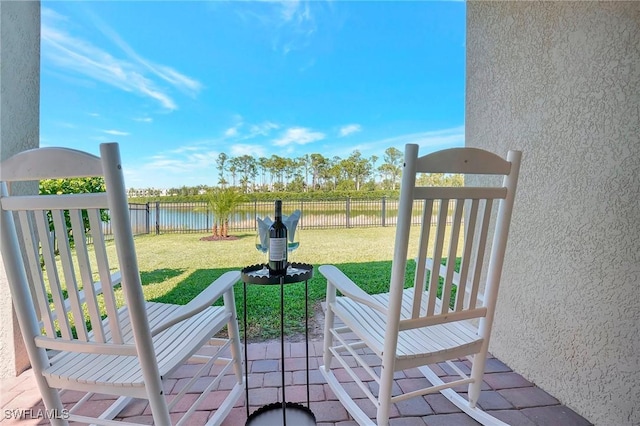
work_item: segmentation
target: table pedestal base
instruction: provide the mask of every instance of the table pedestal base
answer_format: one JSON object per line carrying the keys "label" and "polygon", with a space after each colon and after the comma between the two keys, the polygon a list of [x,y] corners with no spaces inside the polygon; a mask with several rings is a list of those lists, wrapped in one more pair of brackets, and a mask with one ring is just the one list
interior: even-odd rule
{"label": "table pedestal base", "polygon": [[[279,402],[266,405],[257,410],[251,414],[246,423],[247,426],[251,425],[253,426],[264,425],[268,426],[288,424],[294,426],[316,425],[316,421],[315,416],[310,409],[297,403],[287,402],[283,411],[283,404]],[[286,418],[286,423],[282,420]]]}
{"label": "table pedestal base", "polygon": [[265,405],[250,415],[249,390],[248,383],[245,389],[247,420],[246,425],[264,425],[268,426],[287,425],[295,426],[316,425],[315,414],[309,409],[310,403],[309,374],[308,303],[308,281],[313,275],[313,266],[299,263],[292,263],[284,275],[270,275],[269,270],[263,265],[254,265],[242,269],[241,274],[243,282],[244,316],[244,344],[245,374],[248,382],[249,373],[248,368],[247,315],[247,283],[259,285],[280,285],[280,320],[281,368],[282,400],[286,401],[285,385],[284,306],[284,285],[298,283],[304,281],[305,285],[305,342],[307,407],[293,402],[281,402]]}

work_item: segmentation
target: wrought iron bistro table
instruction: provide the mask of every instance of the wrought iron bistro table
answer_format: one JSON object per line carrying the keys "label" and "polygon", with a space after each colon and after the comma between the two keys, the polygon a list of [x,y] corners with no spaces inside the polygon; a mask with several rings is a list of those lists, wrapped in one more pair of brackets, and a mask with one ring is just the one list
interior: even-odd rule
{"label": "wrought iron bistro table", "polygon": [[[276,275],[271,275],[265,265],[257,265],[249,266],[241,270],[241,277],[243,282],[244,318],[244,346],[245,374],[247,382],[246,391],[246,400],[247,420],[246,425],[274,425],[281,424],[286,426],[288,421],[291,426],[316,425],[315,415],[310,409],[309,366],[308,311],[308,281],[313,275],[313,265],[298,263],[291,263],[287,269],[286,274]],[[282,401],[263,406],[250,414],[247,346],[247,284],[264,285],[280,285],[280,329]],[[286,401],[285,386],[284,326],[284,285],[299,283],[304,281],[305,285],[305,332],[306,354],[306,378],[307,406]]]}

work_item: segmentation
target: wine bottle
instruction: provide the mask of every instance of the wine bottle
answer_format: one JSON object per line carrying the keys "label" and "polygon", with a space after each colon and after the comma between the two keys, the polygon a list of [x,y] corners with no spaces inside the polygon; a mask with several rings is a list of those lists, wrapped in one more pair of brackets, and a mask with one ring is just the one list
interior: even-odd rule
{"label": "wine bottle", "polygon": [[268,244],[269,250],[269,255],[268,268],[271,274],[276,275],[281,275],[286,273],[287,267],[287,229],[282,220],[282,200],[275,200],[275,219],[269,229],[269,240]]}

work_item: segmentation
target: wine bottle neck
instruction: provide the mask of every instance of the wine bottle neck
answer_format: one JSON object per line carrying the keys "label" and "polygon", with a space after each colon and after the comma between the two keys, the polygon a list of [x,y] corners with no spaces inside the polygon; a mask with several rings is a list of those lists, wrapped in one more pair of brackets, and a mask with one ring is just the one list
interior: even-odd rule
{"label": "wine bottle neck", "polygon": [[275,203],[275,220],[280,221],[281,221],[282,217],[282,202],[279,200],[278,199]]}

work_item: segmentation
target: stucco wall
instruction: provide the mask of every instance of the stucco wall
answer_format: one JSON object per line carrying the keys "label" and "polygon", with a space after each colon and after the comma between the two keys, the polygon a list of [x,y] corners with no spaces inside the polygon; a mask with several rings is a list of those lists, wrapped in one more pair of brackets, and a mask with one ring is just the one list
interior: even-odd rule
{"label": "stucco wall", "polygon": [[543,2],[469,2],[467,12],[467,85],[466,144],[504,154],[509,149],[523,149],[523,161],[491,349],[497,357],[597,425],[640,425],[640,95],[640,3]]}
{"label": "stucco wall", "polygon": [[[23,150],[39,146],[39,124],[40,6],[39,2],[0,1],[0,160]],[[11,377],[24,370],[28,365],[28,360],[13,311],[7,280],[2,262],[0,262],[0,377]],[[32,184],[14,188],[18,191],[25,192],[37,191],[37,187]]]}

